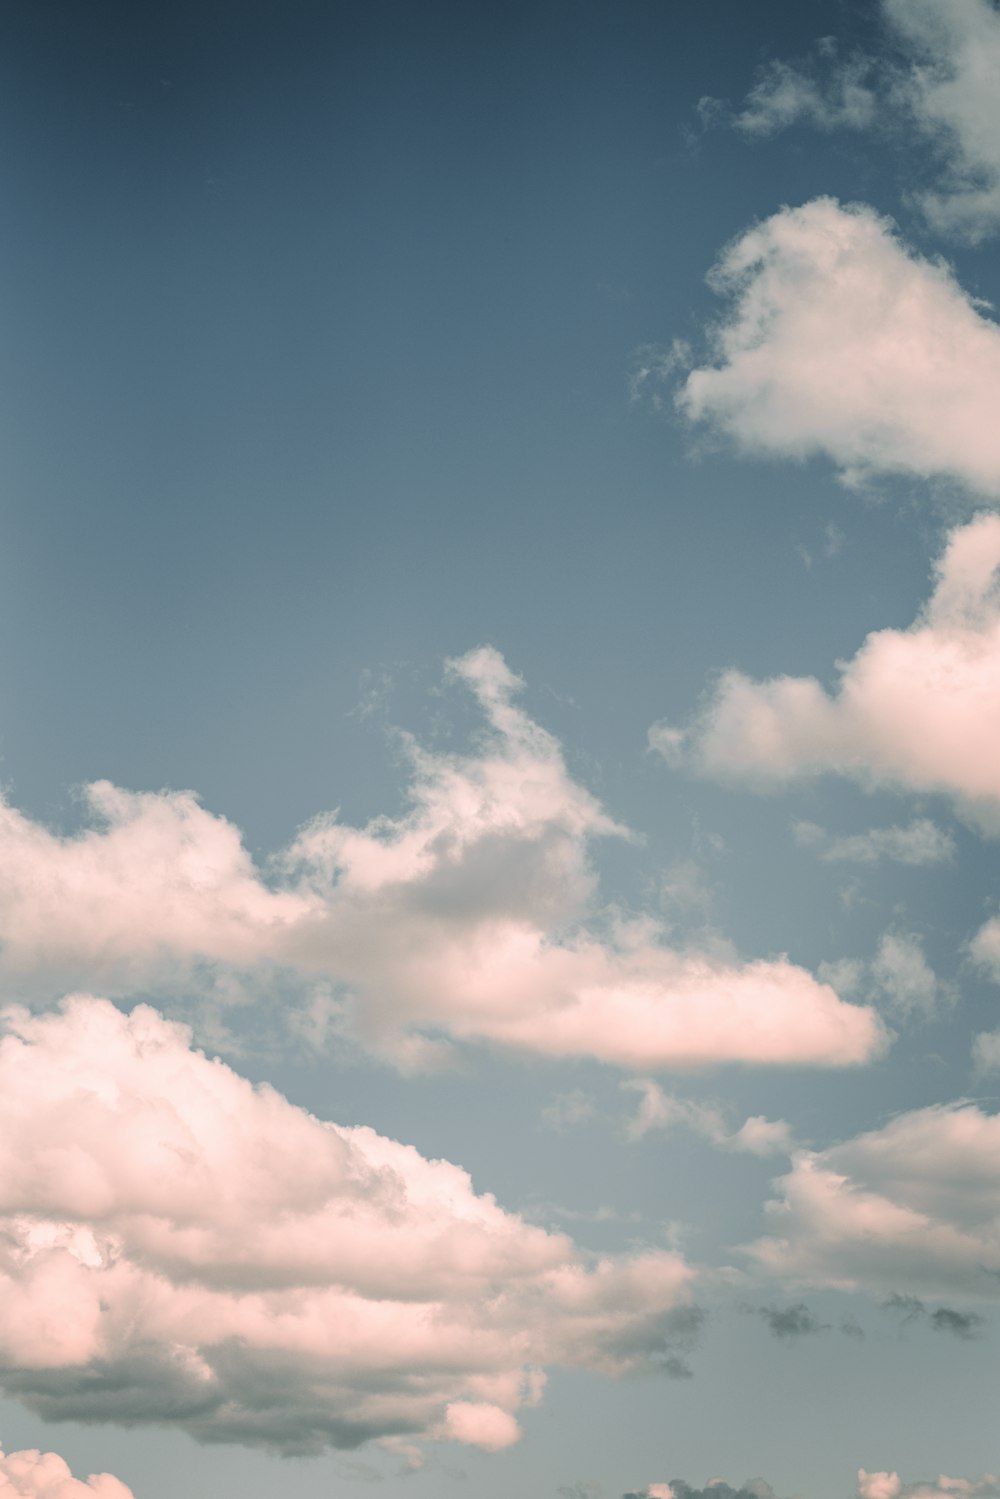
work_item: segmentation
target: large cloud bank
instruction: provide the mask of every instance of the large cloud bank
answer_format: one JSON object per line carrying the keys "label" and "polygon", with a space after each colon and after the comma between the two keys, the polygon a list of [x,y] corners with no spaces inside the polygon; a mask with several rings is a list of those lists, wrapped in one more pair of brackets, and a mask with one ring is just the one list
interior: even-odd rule
{"label": "large cloud bank", "polygon": [[102,783],[90,788],[91,810],[104,824],[61,838],[6,805],[0,820],[0,934],[3,976],[49,997],[79,986],[122,995],[208,965],[281,965],[333,989],[340,1020],[362,1043],[410,1068],[436,1056],[445,1037],[493,1043],[550,1056],[587,1056],[641,1070],[732,1062],[845,1065],[868,1060],[884,1042],[873,1012],[841,1001],[831,989],[782,956],[746,963],[666,946],[653,920],[625,921],[596,907],[591,840],[625,833],[568,773],[559,743],[516,705],[519,682],[496,652],[485,648],[452,663],[452,673],[475,693],[488,725],[473,753],[435,755],[409,743],[412,774],[407,811],[354,829],[327,815],[307,827],[264,878],[247,855],[236,828],[200,807],[191,793],[131,794]]}
{"label": "large cloud bank", "polygon": [[912,254],[897,237],[890,222],[864,206],[845,207],[829,197],[778,212],[741,236],[726,250],[710,277],[711,285],[727,302],[727,312],[713,332],[713,363],[691,370],[676,396],[679,408],[690,421],[707,423],[730,438],[745,452],[798,459],[824,454],[851,480],[880,472],[951,479],[988,496],[1000,495],[1000,431],[994,417],[1000,398],[1000,327],[967,298],[947,267]]}
{"label": "large cloud bank", "polygon": [[186,1030],[142,1006],[126,1017],[107,1001],[75,997],[57,1015],[8,1010],[0,1053],[0,1385],[46,1417],[175,1423],[200,1438],[270,1444],[289,1452],[355,1445],[369,1438],[442,1437],[493,1450],[517,1439],[516,1408],[540,1395],[543,1364],[562,1363],[619,1374],[663,1361],[672,1333],[691,1329],[690,1272],[676,1254],[654,1251],[588,1262],[568,1238],[533,1227],[474,1190],[465,1171],[365,1129],[329,1125],[191,1049]]}
{"label": "large cloud bank", "polygon": [[996,574],[1000,561],[1000,517],[985,515],[954,531],[937,565],[935,587],[929,603],[909,629],[872,632],[852,660],[839,665],[840,682],[831,694],[814,678],[781,677],[757,682],[735,670],[724,673],[697,719],[683,732],[661,724],[651,730],[651,743],[671,760],[685,761],[710,777],[747,782],[762,788],[825,772],[849,776],[868,786],[947,794],[960,814],[993,834],[1000,832],[1000,598]]}
{"label": "large cloud bank", "polygon": [[28,1449],[5,1454],[0,1451],[0,1499],[134,1499],[132,1490],[108,1473],[92,1475],[86,1480],[75,1479],[64,1459],[54,1452],[41,1452],[35,1449]]}
{"label": "large cloud bank", "polygon": [[790,1283],[935,1296],[954,1295],[995,1300],[1000,1296],[1000,1115],[987,1113],[974,1104],[928,1107],[900,1115],[885,1126],[819,1152],[800,1152],[790,1172],[776,1181],[778,1196],[768,1205],[775,1232],[751,1245],[751,1255],[759,1267]]}

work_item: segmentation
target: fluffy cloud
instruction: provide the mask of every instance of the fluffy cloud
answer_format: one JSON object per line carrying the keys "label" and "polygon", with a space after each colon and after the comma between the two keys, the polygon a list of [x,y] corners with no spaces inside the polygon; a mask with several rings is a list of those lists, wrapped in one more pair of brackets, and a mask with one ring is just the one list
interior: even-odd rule
{"label": "fluffy cloud", "polygon": [[55,1453],[28,1449],[6,1454],[0,1453],[0,1499],[134,1499],[131,1489],[110,1474],[91,1475],[87,1480],[75,1479],[65,1461]]}
{"label": "fluffy cloud", "polygon": [[83,986],[121,995],[198,965],[278,965],[335,990],[331,1005],[355,1038],[404,1066],[419,1066],[441,1053],[443,1036],[554,1056],[588,1056],[631,1068],[687,1067],[726,1062],[845,1065],[866,1061],[885,1040],[873,1012],[843,1003],[831,989],[782,956],[746,963],[667,947],[654,920],[625,920],[597,907],[589,846],[595,838],[627,835],[568,773],[559,744],[516,705],[519,682],[495,651],[483,648],[451,664],[452,675],[472,690],[486,716],[487,729],[470,755],[431,754],[407,740],[412,772],[407,811],[354,829],[331,815],[314,820],[263,876],[253,865],[234,826],[202,809],[190,794],[132,795],[101,783],[89,795],[105,825],[62,839],[7,806],[0,821],[0,934],[4,975],[45,995]]}
{"label": "fluffy cloud", "polygon": [[528,1224],[475,1191],[465,1171],[363,1128],[327,1124],[191,1049],[187,1032],[142,1005],[126,1017],[107,1001],[75,997],[56,1015],[8,1011],[0,1055],[0,1384],[46,1418],[173,1422],[200,1438],[268,1444],[289,1452],[353,1446],[367,1439],[430,1436],[495,1449],[517,1439],[516,1407],[539,1399],[544,1364],[562,1363],[618,1374],[667,1362],[672,1339],[690,1340],[692,1274],[676,1254],[654,1251],[589,1260],[565,1237]]}
{"label": "fluffy cloud", "polygon": [[760,1268],[777,1275],[786,1282],[911,1295],[956,1295],[995,1300],[1000,1294],[1000,1116],[966,1103],[932,1107],[902,1114],[883,1127],[820,1152],[800,1152],[789,1173],[776,1182],[777,1196],[767,1207],[776,1232],[750,1246],[750,1255]]}
{"label": "fluffy cloud", "polygon": [[954,839],[928,818],[915,818],[908,825],[869,829],[861,834],[837,836],[809,821],[798,821],[793,826],[793,834],[799,846],[817,851],[824,862],[852,862],[862,864],[872,864],[885,860],[915,867],[950,861],[955,855]]}
{"label": "fluffy cloud", "polygon": [[986,495],[1000,495],[1000,432],[993,417],[1000,397],[1000,329],[962,291],[948,267],[916,256],[899,241],[890,222],[864,206],[845,207],[828,197],[779,212],[742,235],[726,250],[709,280],[729,306],[712,335],[713,362],[690,372],[677,393],[678,408],[690,421],[708,423],[746,452],[798,459],[824,454],[852,481],[877,472],[948,478]]}
{"label": "fluffy cloud", "polygon": [[816,678],[777,677],[761,683],[733,670],[723,674],[699,716],[685,731],[658,724],[650,732],[650,743],[672,763],[687,763],[710,777],[747,782],[763,790],[805,776],[829,772],[851,777],[865,786],[947,794],[961,815],[992,834],[1000,832],[1000,602],[996,574],[1000,559],[1000,516],[984,515],[953,531],[936,568],[936,583],[929,603],[909,629],[874,631],[850,661],[839,664],[840,684],[829,694]]}

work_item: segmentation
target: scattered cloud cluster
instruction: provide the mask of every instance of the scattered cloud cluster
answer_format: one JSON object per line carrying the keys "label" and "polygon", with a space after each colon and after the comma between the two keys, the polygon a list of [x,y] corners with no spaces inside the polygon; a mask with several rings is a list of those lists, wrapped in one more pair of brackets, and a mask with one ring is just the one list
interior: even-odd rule
{"label": "scattered cloud cluster", "polygon": [[407,740],[412,774],[407,811],[354,829],[331,815],[318,818],[263,873],[255,868],[232,824],[203,810],[190,793],[131,794],[101,783],[90,789],[91,808],[104,824],[61,838],[7,806],[0,820],[0,935],[3,977],[14,987],[30,985],[47,999],[76,986],[126,996],[165,980],[190,981],[199,964],[282,969],[327,987],[330,1012],[351,1037],[407,1069],[437,1062],[452,1041],[483,1042],[552,1057],[591,1057],[632,1069],[694,1067],[729,1062],[841,1066],[864,1062],[879,1052],[886,1037],[874,1012],[849,1004],[783,955],[749,962],[667,945],[658,922],[599,909],[589,849],[593,839],[628,835],[569,774],[558,742],[520,709],[515,699],[521,684],[495,650],[483,648],[451,663],[450,672],[474,693],[488,724],[473,753],[436,755]]}
{"label": "scattered cloud cluster", "polygon": [[995,230],[1000,219],[1000,15],[991,0],[949,0],[945,5],[932,0],[883,0],[884,16],[914,61],[895,91],[913,120],[939,147],[943,163],[942,182],[932,191],[921,194],[919,202],[933,227],[977,242]]}
{"label": "scattered cloud cluster", "polygon": [[987,1473],[977,1479],[953,1478],[943,1474],[932,1480],[920,1480],[906,1485],[896,1472],[869,1472],[860,1468],[858,1478],[858,1499],[995,1499],[1000,1493],[1000,1478]]}
{"label": "scattered cloud cluster", "polygon": [[830,459],[851,483],[882,472],[955,481],[979,495],[1000,495],[1000,437],[993,416],[1000,393],[1000,327],[963,292],[947,265],[919,257],[900,241],[891,222],[864,205],[844,206],[832,198],[819,198],[796,208],[785,208],[739,236],[726,250],[708,279],[728,308],[710,336],[713,362],[689,372],[676,393],[677,407],[691,423],[706,423],[747,453],[803,460],[820,454]]}
{"label": "scattered cloud cluster", "polygon": [[978,1313],[961,1310],[946,1306],[930,1309],[920,1298],[893,1293],[883,1304],[886,1310],[898,1316],[903,1326],[924,1323],[935,1331],[948,1333],[962,1340],[969,1340],[979,1336],[986,1323],[986,1319]]}
{"label": "scattered cloud cluster", "polygon": [[986,513],[952,531],[937,566],[933,596],[910,628],[873,631],[852,659],[838,666],[840,681],[831,693],[814,677],[780,677],[758,682],[733,669],[723,673],[698,717],[684,730],[655,724],[649,743],[671,763],[684,763],[708,776],[766,789],[816,774],[835,773],[858,781],[862,786],[945,794],[959,815],[991,834],[1000,833],[1000,669],[1000,517]]}
{"label": "scattered cloud cluster", "polygon": [[799,123],[826,131],[842,129],[862,130],[902,120],[911,134],[915,129],[936,151],[937,181],[932,189],[917,192],[916,200],[933,229],[976,243],[994,232],[1000,219],[1000,14],[991,0],[881,0],[880,12],[892,50],[878,59],[855,51],[841,57],[835,38],[820,38],[811,57],[793,62],[774,60],[763,67],[732,124],[750,138],[762,138]]}
{"label": "scattered cloud cluster", "polygon": [[982,1297],[986,1301],[1000,1298],[1000,1117],[969,1103],[929,1107],[899,1115],[885,1126],[819,1152],[799,1152],[789,1174],[776,1180],[777,1196],[767,1205],[775,1234],[758,1240],[748,1250],[755,1265],[786,1283],[856,1289],[889,1295]]}
{"label": "scattered cloud cluster", "polygon": [[516,1408],[539,1398],[544,1364],[564,1363],[618,1374],[667,1360],[673,1334],[690,1339],[692,1273],[676,1254],[654,1251],[589,1260],[566,1237],[532,1226],[474,1190],[465,1171],[363,1128],[329,1125],[191,1048],[188,1032],[141,1005],[127,1017],[107,1001],[75,997],[57,1015],[8,1010],[0,1057],[0,1384],[42,1415],[54,1418],[173,1422],[198,1437],[265,1444],[290,1452],[354,1446],[366,1439],[427,1436],[496,1449],[517,1439]]}
{"label": "scattered cloud cluster", "polygon": [[774,1491],[763,1479],[748,1480],[736,1490],[720,1478],[711,1480],[700,1490],[679,1479],[671,1479],[669,1483],[654,1483],[641,1490],[624,1494],[621,1499],[776,1499]]}
{"label": "scattered cloud cluster", "polygon": [[92,1475],[84,1481],[74,1478],[64,1459],[54,1452],[41,1452],[35,1449],[28,1449],[5,1454],[0,1451],[0,1499],[134,1499],[132,1490],[119,1480],[108,1473]]}
{"label": "scattered cloud cluster", "polygon": [[[956,1478],[940,1475],[935,1479],[905,1484],[896,1472],[868,1472],[862,1468],[858,1472],[857,1491],[858,1499],[996,1499],[1000,1492],[1000,1479],[987,1473],[976,1479]],[[669,1483],[654,1483],[640,1490],[632,1490],[622,1495],[622,1499],[776,1499],[775,1492],[762,1478],[748,1480],[736,1490],[722,1479],[712,1479],[702,1488],[695,1488],[680,1479],[671,1479]]]}

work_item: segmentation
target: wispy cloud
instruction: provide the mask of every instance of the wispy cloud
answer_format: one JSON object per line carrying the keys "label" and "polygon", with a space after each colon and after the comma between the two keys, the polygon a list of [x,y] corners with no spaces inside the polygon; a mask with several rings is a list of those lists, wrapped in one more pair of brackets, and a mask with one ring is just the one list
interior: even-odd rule
{"label": "wispy cloud", "polygon": [[905,825],[869,829],[863,833],[851,835],[836,835],[811,822],[799,821],[793,824],[793,836],[800,847],[815,850],[824,862],[846,862],[862,864],[873,864],[884,861],[916,867],[952,861],[955,854],[955,843],[951,835],[928,818],[918,818]]}

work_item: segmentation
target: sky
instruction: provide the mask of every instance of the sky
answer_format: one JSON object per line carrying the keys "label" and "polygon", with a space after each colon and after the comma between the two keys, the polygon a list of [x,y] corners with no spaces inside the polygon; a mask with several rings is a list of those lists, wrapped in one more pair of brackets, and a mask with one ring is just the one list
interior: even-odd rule
{"label": "sky", "polygon": [[992,0],[511,0],[506,4],[9,0],[0,55],[0,463],[0,1495],[33,1499],[355,1499],[382,1492],[434,1499],[999,1499],[995,1404],[1000,1283],[1000,320],[1000,10]]}

